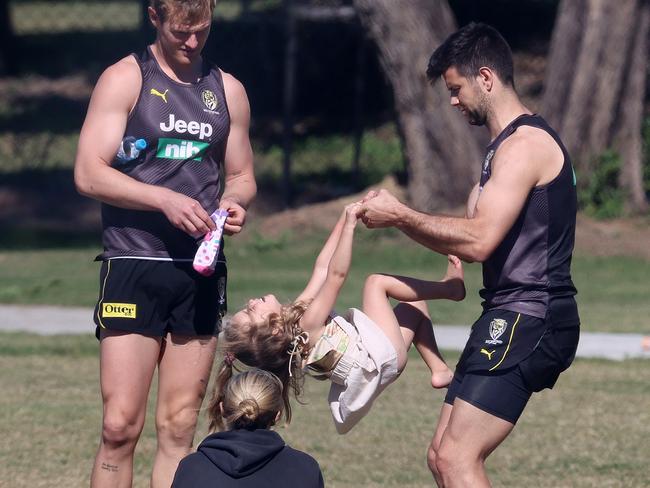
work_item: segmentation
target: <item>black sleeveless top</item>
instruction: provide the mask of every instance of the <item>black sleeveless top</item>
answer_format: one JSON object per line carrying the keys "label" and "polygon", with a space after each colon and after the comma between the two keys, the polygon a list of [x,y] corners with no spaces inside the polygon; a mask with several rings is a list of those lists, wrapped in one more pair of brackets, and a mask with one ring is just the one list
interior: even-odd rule
{"label": "black sleeveless top", "polygon": [[561,149],[564,156],[564,162],[559,174],[549,183],[532,189],[519,216],[500,244],[483,264],[483,277],[484,287],[481,291],[484,311],[498,308],[542,318],[546,316],[550,301],[555,297],[567,297],[575,295],[576,291],[571,279],[570,268],[574,245],[577,204],[575,177],[568,153],[556,132],[538,115],[522,115],[509,124],[488,147],[481,176],[480,185],[481,190],[491,176],[491,161],[500,144],[522,125],[535,127],[545,131],[552,137]]}
{"label": "black sleeveless top", "polygon": [[[218,68],[204,61],[202,77],[195,83],[185,84],[172,80],[162,70],[148,47],[142,55],[133,54],[141,70],[142,85],[138,100],[128,119],[125,135],[146,139],[147,145],[144,154],[132,162],[114,167],[140,182],[166,187],[195,199],[211,214],[217,207],[221,188],[220,170],[223,164],[230,123],[221,73]],[[121,208],[103,203],[102,208],[103,238],[104,251],[100,258],[129,257],[171,260],[192,260],[197,248],[197,240],[172,225],[162,213]]]}

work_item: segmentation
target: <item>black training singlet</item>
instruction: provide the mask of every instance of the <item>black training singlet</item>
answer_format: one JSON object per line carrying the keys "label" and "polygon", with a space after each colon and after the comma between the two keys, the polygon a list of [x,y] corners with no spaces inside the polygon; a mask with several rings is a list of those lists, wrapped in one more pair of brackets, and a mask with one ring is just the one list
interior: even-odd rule
{"label": "black training singlet", "polygon": [[[221,185],[219,171],[223,164],[230,122],[221,73],[217,67],[204,62],[202,77],[196,83],[184,84],[174,81],[163,72],[149,48],[140,56],[133,54],[141,70],[142,86],[138,100],[128,119],[125,135],[147,140],[144,155],[132,162],[115,168],[141,182],[168,188],[197,200],[209,214],[217,208]],[[174,227],[162,213],[121,208],[102,203],[103,240],[104,250],[101,258],[132,257],[183,260],[193,259],[198,242],[186,233]]]}
{"label": "black training singlet", "polygon": [[491,176],[491,161],[500,144],[522,125],[536,127],[550,134],[563,152],[564,160],[560,173],[549,183],[532,189],[518,218],[501,243],[483,265],[484,288],[480,293],[485,311],[498,308],[542,318],[545,318],[550,301],[555,297],[575,296],[576,290],[571,280],[570,267],[574,244],[577,203],[575,177],[569,155],[558,135],[539,115],[522,115],[509,124],[488,147],[481,176],[480,185],[481,190]]}

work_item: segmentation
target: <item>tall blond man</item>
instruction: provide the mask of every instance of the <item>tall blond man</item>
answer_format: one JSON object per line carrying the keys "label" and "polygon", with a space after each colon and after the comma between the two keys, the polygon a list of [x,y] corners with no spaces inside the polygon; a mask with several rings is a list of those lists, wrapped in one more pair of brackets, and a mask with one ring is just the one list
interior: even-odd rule
{"label": "tall blond man", "polygon": [[[202,235],[216,228],[210,216],[217,208],[228,211],[224,232],[229,235],[238,234],[245,222],[246,210],[257,192],[249,136],[250,108],[243,84],[201,57],[210,32],[215,0],[151,0],[147,14],[156,31],[155,41],[140,54],[130,54],[105,70],[96,84],[81,132],[75,164],[75,181],[78,192],[102,202],[103,244],[98,300],[94,315],[100,347],[100,377],[103,406],[102,433],[91,476],[91,487],[128,487],[132,485],[134,451],[144,424],[147,400],[154,373],[158,367],[158,392],[155,417],[157,448],[150,485],[155,488],[170,487],[178,462],[191,450],[199,411],[206,391],[222,319],[226,309],[226,265],[222,247],[214,275],[205,278],[192,270],[192,261]],[[145,141],[146,146],[134,160],[116,157],[118,148],[126,137]]]}

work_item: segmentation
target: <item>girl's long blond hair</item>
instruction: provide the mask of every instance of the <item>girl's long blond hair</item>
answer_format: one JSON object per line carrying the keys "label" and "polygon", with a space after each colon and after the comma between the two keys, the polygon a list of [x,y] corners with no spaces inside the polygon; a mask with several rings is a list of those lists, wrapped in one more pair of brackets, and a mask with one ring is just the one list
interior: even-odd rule
{"label": "girl's long blond hair", "polygon": [[233,363],[235,359],[248,367],[261,369],[271,372],[280,379],[283,387],[282,395],[286,422],[291,422],[290,390],[298,400],[304,381],[302,370],[302,361],[309,354],[305,343],[297,344],[295,339],[303,333],[298,324],[307,307],[306,303],[297,302],[282,307],[281,313],[272,313],[263,323],[227,323],[220,336],[220,343],[225,359],[218,372],[213,400],[218,402],[223,400],[224,388],[232,376],[234,367]]}

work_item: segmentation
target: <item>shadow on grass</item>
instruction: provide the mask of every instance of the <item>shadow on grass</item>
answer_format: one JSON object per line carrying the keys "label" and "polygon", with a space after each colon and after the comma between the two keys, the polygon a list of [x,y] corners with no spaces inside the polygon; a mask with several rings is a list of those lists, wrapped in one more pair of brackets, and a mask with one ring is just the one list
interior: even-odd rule
{"label": "shadow on grass", "polygon": [[[101,243],[100,234],[97,232],[75,232],[63,230],[13,227],[9,226],[7,230],[4,230],[0,236],[0,250],[32,250],[51,249],[82,248],[86,247],[101,248]],[[6,227],[1,221],[0,226]]]}
{"label": "shadow on grass", "polygon": [[[0,250],[31,250],[60,248],[101,247],[100,203],[80,195],[75,190],[72,169],[40,169],[21,171],[0,175]],[[357,192],[375,182],[368,174],[360,174],[357,179],[351,171],[332,168],[321,172],[295,175],[292,182],[293,194],[293,207],[327,201]],[[254,204],[261,217],[283,209],[282,182],[269,178],[258,181],[258,195]]]}
{"label": "shadow on grass", "polygon": [[100,243],[99,204],[78,194],[74,187],[72,170],[54,169],[52,170],[28,170],[0,175],[0,245],[0,249],[42,249],[92,246],[97,247]]}

